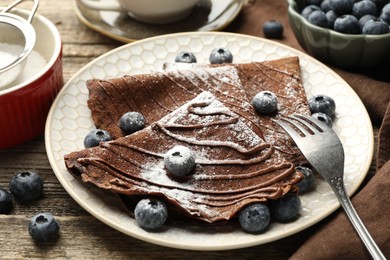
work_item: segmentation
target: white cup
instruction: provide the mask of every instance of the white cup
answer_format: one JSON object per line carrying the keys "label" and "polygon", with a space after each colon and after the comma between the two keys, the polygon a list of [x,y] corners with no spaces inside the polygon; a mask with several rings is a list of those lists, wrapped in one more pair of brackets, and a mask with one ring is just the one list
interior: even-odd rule
{"label": "white cup", "polygon": [[198,0],[97,0],[79,0],[83,5],[89,9],[105,11],[115,11],[126,12],[133,18],[144,22],[157,24],[160,23],[167,23],[177,21],[185,17],[190,14],[194,6],[197,4]]}

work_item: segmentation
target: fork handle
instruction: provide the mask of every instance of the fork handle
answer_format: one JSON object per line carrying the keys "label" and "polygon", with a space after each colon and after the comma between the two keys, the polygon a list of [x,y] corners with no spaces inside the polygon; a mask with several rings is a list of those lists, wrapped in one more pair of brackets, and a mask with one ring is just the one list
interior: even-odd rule
{"label": "fork handle", "polygon": [[369,233],[358,215],[355,210],[348,196],[347,195],[343,179],[340,177],[334,177],[330,182],[330,184],[345,211],[347,215],[360,237],[373,258],[374,259],[386,259],[385,257]]}

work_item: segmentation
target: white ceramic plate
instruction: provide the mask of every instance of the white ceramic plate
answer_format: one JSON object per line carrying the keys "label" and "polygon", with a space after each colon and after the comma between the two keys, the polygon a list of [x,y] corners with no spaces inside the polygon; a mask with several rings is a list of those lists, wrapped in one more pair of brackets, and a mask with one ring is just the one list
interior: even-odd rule
{"label": "white ceramic plate", "polygon": [[173,61],[175,56],[182,50],[190,50],[196,54],[199,63],[207,63],[210,51],[216,47],[226,47],[231,50],[234,56],[234,62],[261,61],[299,55],[304,84],[308,97],[317,94],[325,94],[334,98],[337,106],[337,118],[334,123],[334,129],[342,140],[346,154],[345,169],[345,182],[347,190],[350,195],[358,188],[368,171],[373,156],[373,135],[371,123],[366,110],[361,101],[349,85],[327,67],[309,56],[289,47],[264,39],[236,34],[209,32],[194,32],[160,36],[128,44],[111,51],[91,62],[70,79],[57,97],[48,116],[45,135],[47,154],[52,167],[57,177],[65,189],[80,205],[94,216],[108,225],[124,233],[142,240],[170,247],[197,250],[224,250],[252,246],[280,239],[300,231],[320,221],[338,208],[339,204],[331,189],[322,179],[318,178],[316,191],[301,196],[303,206],[298,219],[292,223],[284,224],[273,223],[265,234],[255,235],[245,233],[237,226],[201,228],[185,224],[178,226],[169,226],[165,231],[156,233],[147,232],[138,227],[132,218],[115,205],[116,198],[89,186],[85,186],[73,178],[66,170],[63,159],[64,154],[83,149],[83,138],[94,127],[87,104],[88,93],[85,84],[86,80],[93,78],[109,78],[127,74],[133,74],[161,68],[164,62]]}

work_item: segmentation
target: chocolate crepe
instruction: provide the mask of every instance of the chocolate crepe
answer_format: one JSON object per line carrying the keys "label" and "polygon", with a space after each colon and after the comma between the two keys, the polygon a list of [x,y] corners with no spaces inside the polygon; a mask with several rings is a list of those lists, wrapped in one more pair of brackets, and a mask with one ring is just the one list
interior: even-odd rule
{"label": "chocolate crepe", "polygon": [[[286,194],[301,177],[300,173],[295,170],[294,163],[304,162],[304,158],[285,132],[274,121],[279,118],[294,113],[310,114],[301,78],[298,57],[292,57],[283,59],[258,63],[238,64],[230,64],[223,66],[194,66],[190,68],[156,72],[147,74],[131,75],[106,80],[92,79],[86,83],[90,92],[88,105],[92,112],[92,117],[98,128],[108,130],[117,140],[105,143],[101,143],[99,147],[75,152],[65,156],[65,162],[69,172],[77,178],[118,194],[135,197],[155,195],[161,197],[182,214],[208,222],[212,222],[230,219],[244,206],[255,201],[264,201],[278,198]],[[189,146],[196,154],[196,166],[192,175],[188,178],[176,178],[164,169],[163,155],[175,145]],[[279,104],[277,113],[269,115],[261,115],[255,112],[250,100],[261,90],[270,90],[278,96]],[[118,125],[120,117],[128,111],[136,111],[143,114],[147,123],[145,129],[124,137]]]}
{"label": "chocolate crepe", "polygon": [[[148,124],[155,122],[203,91],[210,91],[231,110],[241,116],[247,125],[258,135],[268,143],[271,143],[280,157],[303,164],[304,159],[300,152],[293,143],[290,138],[274,121],[277,117],[294,113],[310,114],[308,107],[306,95],[302,84],[299,60],[296,56],[282,59],[262,62],[256,62],[244,64],[227,64],[223,66],[212,67],[204,66],[196,66],[189,69],[183,69],[157,72],[149,74],[131,75],[110,79],[92,79],[87,82],[89,93],[88,105],[91,111],[93,120],[97,128],[107,130],[115,139],[124,135],[119,127],[119,119],[125,112],[136,111],[144,115]],[[261,90],[269,90],[278,96],[280,106],[277,113],[271,116],[261,116],[256,113],[251,104],[251,100]]]}
{"label": "chocolate crepe", "polygon": [[[100,146],[65,155],[65,162],[69,172],[82,181],[92,183],[100,188],[109,190],[119,194],[134,196],[159,196],[183,214],[203,221],[212,222],[231,219],[243,206],[253,202],[260,202],[281,197],[292,189],[294,184],[303,177],[295,169],[294,164],[276,155],[274,147],[266,142],[250,128],[245,124],[245,118],[233,112],[209,92],[203,92],[196,97],[182,106],[142,130],[127,136],[108,142],[102,142]],[[175,177],[164,168],[164,154],[176,145],[183,145],[189,147],[195,155],[196,166],[191,175],[187,177]]]}

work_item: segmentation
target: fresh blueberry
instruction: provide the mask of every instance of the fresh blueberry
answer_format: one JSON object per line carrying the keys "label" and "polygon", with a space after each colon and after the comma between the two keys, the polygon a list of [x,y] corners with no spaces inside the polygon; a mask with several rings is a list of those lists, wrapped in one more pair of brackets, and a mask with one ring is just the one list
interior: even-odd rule
{"label": "fresh blueberry", "polygon": [[359,19],[359,24],[362,32],[362,28],[363,28],[365,23],[370,20],[375,19],[377,18],[373,15],[365,15]]}
{"label": "fresh blueberry", "polygon": [[313,5],[320,6],[323,0],[306,0],[306,5]]}
{"label": "fresh blueberry", "polygon": [[379,18],[384,21],[389,25],[390,25],[390,3],[387,4],[383,7],[381,11],[380,16]]}
{"label": "fresh blueberry", "polygon": [[162,201],[158,199],[152,198],[147,198],[139,201],[136,206],[134,212],[136,222],[140,227],[151,231],[156,230],[163,226],[167,219],[168,215],[168,210],[166,204]]}
{"label": "fresh blueberry", "polygon": [[6,214],[10,212],[13,206],[13,202],[11,194],[7,191],[3,189],[0,188],[0,214]]}
{"label": "fresh blueberry", "polygon": [[320,112],[325,114],[331,118],[332,119],[333,119],[335,115],[336,105],[334,100],[330,97],[325,95],[320,94],[312,97],[308,100],[310,110],[312,114]]}
{"label": "fresh blueberry", "polygon": [[28,226],[30,236],[35,240],[39,242],[51,242],[53,241],[58,237],[59,233],[59,225],[58,223],[52,214],[47,212],[43,212],[38,214],[31,218],[31,219]]}
{"label": "fresh blueberry", "polygon": [[166,169],[172,174],[178,176],[186,176],[190,174],[195,166],[195,156],[191,150],[187,147],[179,145],[177,145],[171,149],[165,154],[164,159],[164,164]]}
{"label": "fresh blueberry", "polygon": [[263,26],[263,32],[265,37],[271,39],[279,39],[283,37],[283,33],[284,29],[283,24],[278,21],[274,20],[270,20],[270,21],[265,22]]}
{"label": "fresh blueberry", "polygon": [[197,60],[195,55],[191,52],[183,51],[184,52],[180,52],[175,58],[175,62],[184,63],[197,63]]}
{"label": "fresh blueberry", "polygon": [[331,29],[335,28],[334,27],[335,20],[339,17],[338,16],[333,10],[329,10],[331,11],[326,12],[327,23],[327,27]]}
{"label": "fresh blueberry", "polygon": [[360,33],[360,28],[358,20],[355,16],[347,14],[346,15],[342,15],[338,17],[335,21],[334,26],[334,30],[342,33],[349,34],[356,34]]}
{"label": "fresh blueberry", "polygon": [[286,222],[291,221],[297,218],[301,207],[301,203],[300,199],[298,195],[294,193],[289,193],[284,196],[276,200],[271,201],[270,205],[270,209],[271,215],[276,221],[282,222]]}
{"label": "fresh blueberry", "polygon": [[119,124],[120,128],[125,135],[128,135],[140,130],[144,128],[145,126],[145,121],[144,117],[141,113],[137,112],[126,112],[120,119]]}
{"label": "fresh blueberry", "polygon": [[277,110],[278,102],[277,96],[272,92],[268,91],[262,91],[258,93],[257,93],[254,98],[253,97],[252,103],[257,112],[263,114],[269,114],[274,112]]}
{"label": "fresh blueberry", "polygon": [[305,193],[314,189],[316,185],[315,182],[315,177],[312,170],[309,168],[302,166],[298,166],[297,165],[296,170],[301,172],[304,176],[304,178],[296,184],[299,189],[299,193],[301,194]]}
{"label": "fresh blueberry", "polygon": [[332,7],[331,2],[333,1],[331,0],[323,0],[320,6],[321,10],[322,10],[326,13],[331,10],[333,10]]}
{"label": "fresh blueberry", "polygon": [[349,14],[352,12],[352,8],[354,3],[354,1],[350,0],[333,0],[335,1],[331,1],[330,6],[331,4],[331,9],[337,13],[339,15]]}
{"label": "fresh blueberry", "polygon": [[326,14],[321,10],[317,10],[315,11],[314,11],[309,15],[308,20],[311,23],[317,26],[325,28],[328,27],[328,20]]}
{"label": "fresh blueberry", "polygon": [[378,19],[374,19],[367,21],[364,25],[361,32],[364,34],[369,34],[373,35],[384,34],[389,33],[389,25],[385,22],[383,20]]}
{"label": "fresh blueberry", "polygon": [[376,4],[377,8],[377,10],[381,10],[388,2],[389,4],[389,0],[370,0],[372,1]]}
{"label": "fresh blueberry", "polygon": [[306,19],[308,19],[309,15],[313,12],[317,10],[321,10],[321,8],[316,5],[308,5],[301,11],[301,15]]}
{"label": "fresh blueberry", "polygon": [[211,52],[209,56],[209,60],[211,64],[216,64],[231,63],[233,60],[233,56],[230,50],[226,48],[214,48]]}
{"label": "fresh blueberry", "polygon": [[332,128],[333,123],[331,118],[327,115],[323,113],[319,112],[312,114],[312,117],[316,118],[318,120],[323,122],[331,128]]}
{"label": "fresh blueberry", "polygon": [[89,148],[93,147],[98,146],[100,142],[104,142],[112,140],[112,138],[110,134],[106,131],[101,129],[96,129],[89,132],[84,139],[84,144],[85,148]]}
{"label": "fresh blueberry", "polygon": [[242,208],[239,212],[238,216],[239,222],[243,230],[250,233],[258,233],[262,232],[269,226],[270,220],[270,211],[267,205],[263,203],[253,203],[255,204],[250,204]]}
{"label": "fresh blueberry", "polygon": [[41,196],[43,192],[43,181],[40,175],[34,172],[28,171],[24,171],[17,174],[10,179],[9,185],[9,189],[13,196],[22,201],[26,201],[35,199]]}
{"label": "fresh blueberry", "polygon": [[369,0],[364,0],[362,1],[356,2],[353,6],[352,10],[352,14],[358,19],[359,19],[365,15],[377,15],[377,8],[374,2],[373,2]]}

